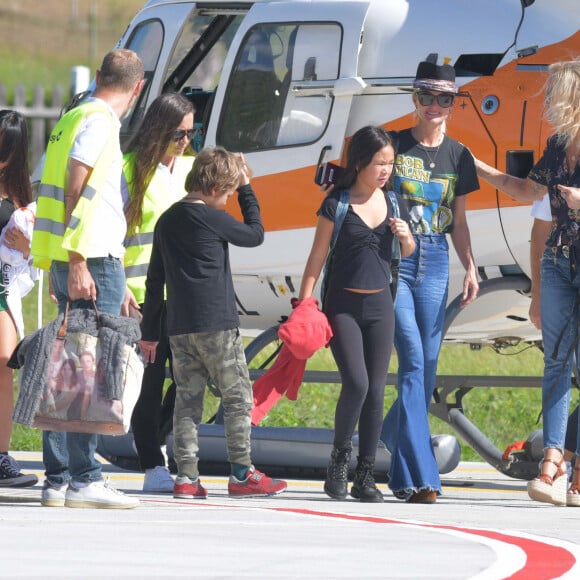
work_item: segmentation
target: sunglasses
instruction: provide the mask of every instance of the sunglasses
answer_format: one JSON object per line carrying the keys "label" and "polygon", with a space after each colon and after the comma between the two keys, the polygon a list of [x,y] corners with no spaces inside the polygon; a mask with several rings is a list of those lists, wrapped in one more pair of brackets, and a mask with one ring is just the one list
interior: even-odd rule
{"label": "sunglasses", "polygon": [[173,134],[171,139],[175,142],[180,142],[185,136],[190,142],[194,138],[198,131],[199,130],[194,128],[187,130],[176,130]]}
{"label": "sunglasses", "polygon": [[416,94],[420,105],[425,106],[429,106],[433,104],[434,100],[436,100],[439,106],[443,108],[449,108],[453,103],[455,98],[454,94],[445,93],[434,95],[429,93],[421,92],[417,92]]}

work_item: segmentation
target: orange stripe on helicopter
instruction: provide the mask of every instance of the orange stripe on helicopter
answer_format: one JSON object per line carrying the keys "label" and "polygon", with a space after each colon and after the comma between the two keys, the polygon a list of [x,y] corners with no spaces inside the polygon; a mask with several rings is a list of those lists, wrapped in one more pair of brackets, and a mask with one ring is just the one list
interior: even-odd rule
{"label": "orange stripe on helicopter", "polygon": [[[477,157],[501,170],[506,170],[506,155],[508,151],[532,150],[537,161],[543,150],[551,130],[543,120],[543,88],[546,77],[546,71],[517,71],[517,66],[522,62],[515,60],[497,70],[493,76],[484,76],[462,86],[462,90],[470,92],[470,97],[458,98],[452,112],[448,129],[449,135],[469,147]],[[322,200],[322,194],[313,182],[315,165],[289,171],[255,178],[252,183],[260,202],[264,224],[267,231],[308,228],[316,226],[316,212]],[[525,65],[546,65],[559,60],[567,60],[577,57],[580,45],[580,30],[563,42],[543,47],[534,55],[525,58]],[[497,208],[496,190],[481,181],[481,189],[468,196],[468,210],[487,210]],[[414,125],[413,113],[383,124],[387,129],[398,130]],[[481,104],[490,96],[495,96],[499,103],[497,111],[490,115],[483,114]],[[499,202],[502,207],[512,207],[522,205],[500,192]],[[241,216],[238,208],[228,208],[239,220]]]}

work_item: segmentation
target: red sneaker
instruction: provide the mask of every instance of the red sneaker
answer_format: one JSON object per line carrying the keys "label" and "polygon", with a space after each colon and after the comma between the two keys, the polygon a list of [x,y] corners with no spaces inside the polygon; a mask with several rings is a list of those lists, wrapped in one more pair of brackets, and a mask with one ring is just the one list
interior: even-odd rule
{"label": "red sneaker", "polygon": [[174,486],[173,495],[174,498],[191,499],[206,499],[208,494],[207,490],[202,485],[199,478],[195,482],[181,483],[175,482]]}
{"label": "red sneaker", "polygon": [[228,492],[230,497],[265,497],[279,494],[286,490],[287,484],[285,481],[271,478],[251,466],[248,472],[246,479],[241,481],[237,479],[234,475],[230,475],[228,486]]}

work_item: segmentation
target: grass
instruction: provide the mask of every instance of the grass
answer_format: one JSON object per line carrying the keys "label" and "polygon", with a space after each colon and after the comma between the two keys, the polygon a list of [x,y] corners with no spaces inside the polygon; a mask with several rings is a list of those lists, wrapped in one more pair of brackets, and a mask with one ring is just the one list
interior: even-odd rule
{"label": "grass", "polygon": [[[473,388],[465,397],[463,403],[464,412],[498,448],[503,450],[508,444],[525,438],[539,426],[535,422],[541,407],[541,393],[539,388],[482,388]],[[439,362],[439,373],[443,375],[466,374],[470,375],[541,376],[543,369],[542,353],[536,348],[527,349],[523,346],[510,347],[499,354],[487,346],[480,350],[471,350],[468,345],[443,346]],[[332,428],[340,384],[302,384],[297,402],[288,401],[284,396],[262,422],[263,426],[297,427],[302,426]],[[41,450],[41,432],[19,425],[14,425],[11,448],[17,450]],[[336,366],[329,349],[323,349],[308,361],[307,370],[335,370]],[[37,312],[37,294],[36,290],[24,299],[25,322],[28,332],[36,328]],[[205,403],[204,420],[208,420],[217,410],[219,400],[208,392]],[[45,294],[43,301],[44,325],[56,316],[56,308]],[[432,433],[454,433],[452,427],[430,415]],[[462,444],[462,460],[480,460],[478,456],[468,445]],[[392,386],[387,388],[385,399],[385,413],[395,399],[395,390]],[[269,353],[267,351],[251,363],[251,368],[258,368]],[[396,352],[391,359],[390,372],[396,373],[397,361]]]}
{"label": "grass", "polygon": [[[537,428],[536,419],[541,407],[541,390],[537,388],[481,388],[473,388],[464,398],[463,407],[466,416],[501,450],[515,441],[524,439]],[[498,354],[489,347],[474,351],[467,345],[450,345],[443,347],[439,362],[439,375],[458,375],[541,376],[543,371],[542,353],[538,348],[511,347]],[[300,390],[298,400],[293,402],[283,398],[262,421],[262,426],[288,426],[333,427],[334,411],[340,388],[339,384],[304,384]],[[308,363],[307,370],[332,370],[336,368],[329,349],[322,349]],[[436,417],[430,416],[431,433],[447,433],[456,435],[451,427]],[[462,460],[477,460],[481,459],[468,445],[462,444]],[[393,386],[387,388],[385,398],[385,414],[397,396]],[[390,372],[396,374],[397,358],[395,353],[391,359]],[[259,359],[253,366],[258,367],[261,361]]]}
{"label": "grass", "polygon": [[75,65],[87,66],[94,72],[106,52],[114,47],[135,13],[144,4],[144,0],[41,0],[20,0],[0,3],[0,82],[7,87],[9,94],[17,83],[24,85],[30,95],[35,84],[40,84],[50,91],[57,83],[68,91],[70,70]]}
{"label": "grass", "polygon": [[[144,0],[43,0],[19,0],[11,2],[3,2],[0,11],[0,82],[11,91],[16,83],[22,83],[30,94],[34,85],[39,84],[50,90],[56,83],[68,88],[70,68],[75,65],[85,65],[94,70],[105,52],[112,48],[137,10],[144,4]],[[501,449],[516,440],[523,439],[536,428],[535,419],[540,409],[540,389],[475,388],[464,398],[464,412]],[[454,346],[443,347],[439,363],[439,374],[504,375],[541,376],[543,366],[541,353],[535,348],[516,355],[520,349],[513,347],[500,355],[488,348],[473,352],[468,346]],[[304,384],[295,403],[283,398],[261,424],[268,426],[307,426],[332,428],[334,411],[340,385]],[[39,450],[41,446],[41,432],[15,424],[11,448],[19,450]],[[308,369],[329,370],[335,368],[332,357],[326,348],[308,362]],[[36,327],[36,290],[25,299],[26,326],[29,331]],[[204,421],[213,415],[218,405],[217,398],[207,394]],[[451,427],[431,416],[431,425],[433,433],[452,433]],[[46,295],[44,299],[44,324],[54,318],[56,310]],[[476,455],[468,446],[462,445],[462,459],[478,459]],[[385,411],[395,398],[395,389],[389,387],[385,399]],[[392,356],[391,372],[396,372],[396,356]]]}

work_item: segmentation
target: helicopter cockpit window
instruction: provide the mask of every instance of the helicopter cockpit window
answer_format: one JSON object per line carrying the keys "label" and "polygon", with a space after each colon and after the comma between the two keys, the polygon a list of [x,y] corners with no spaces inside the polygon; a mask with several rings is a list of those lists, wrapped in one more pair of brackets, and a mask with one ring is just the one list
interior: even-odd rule
{"label": "helicopter cockpit window", "polygon": [[121,130],[121,138],[124,143],[133,131],[135,131],[144,113],[151,82],[156,68],[163,43],[164,31],[162,23],[158,20],[154,19],[143,22],[139,26],[135,28],[125,46],[125,48],[135,51],[140,57],[144,65],[145,79],[144,87],[134,105],[133,108],[124,118]]}
{"label": "helicopter cockpit window", "polygon": [[309,92],[303,97],[295,88],[313,86],[320,80],[334,80],[338,77],[341,36],[340,26],[331,24],[301,25],[266,25],[251,28],[242,45],[229,84],[222,111],[216,142],[231,150],[251,151],[312,142],[319,138],[325,130],[331,111],[333,99],[327,94]]}
{"label": "helicopter cockpit window", "polygon": [[219,82],[225,59],[233,38],[244,16],[238,12],[234,14],[215,9],[211,11],[193,11],[183,28],[181,34],[176,43],[169,64],[163,86],[163,92],[171,91],[180,92],[192,101],[196,110],[194,122],[198,132],[191,146],[198,151],[202,146],[206,128],[208,124],[216,88]]}

